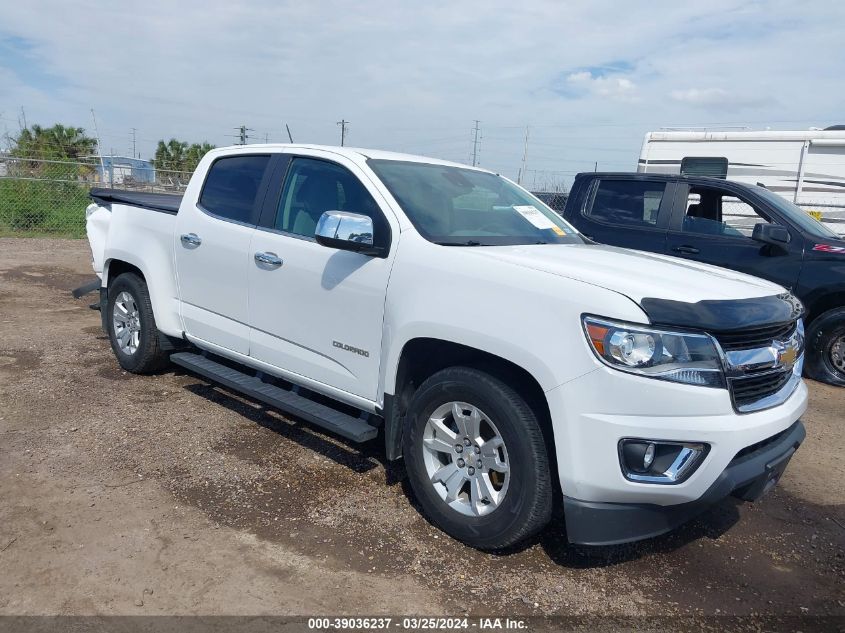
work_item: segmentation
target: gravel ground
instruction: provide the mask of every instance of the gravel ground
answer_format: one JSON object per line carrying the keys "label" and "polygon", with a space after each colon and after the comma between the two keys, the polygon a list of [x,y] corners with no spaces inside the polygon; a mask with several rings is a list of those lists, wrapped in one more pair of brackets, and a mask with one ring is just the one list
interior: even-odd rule
{"label": "gravel ground", "polygon": [[85,241],[0,239],[0,569],[0,614],[461,614],[613,616],[806,615],[845,616],[845,464],[840,456],[845,444],[845,391],[812,382],[810,408],[804,419],[809,436],[777,488],[759,504],[740,504],[727,500],[670,535],[634,545],[597,549],[566,546],[560,517],[537,539],[513,551],[498,554],[480,553],[446,537],[421,517],[399,466],[385,463],[380,439],[358,447],[321,433],[177,369],[146,378],[121,372],[99,327],[99,315],[68,292],[92,278]]}

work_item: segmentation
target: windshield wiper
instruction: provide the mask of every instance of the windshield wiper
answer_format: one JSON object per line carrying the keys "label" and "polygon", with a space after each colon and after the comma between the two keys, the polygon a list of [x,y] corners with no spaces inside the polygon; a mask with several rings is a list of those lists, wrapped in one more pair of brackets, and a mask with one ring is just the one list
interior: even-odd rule
{"label": "windshield wiper", "polygon": [[469,240],[462,242],[440,241],[436,241],[435,244],[446,246],[489,246],[487,245],[475,240]]}

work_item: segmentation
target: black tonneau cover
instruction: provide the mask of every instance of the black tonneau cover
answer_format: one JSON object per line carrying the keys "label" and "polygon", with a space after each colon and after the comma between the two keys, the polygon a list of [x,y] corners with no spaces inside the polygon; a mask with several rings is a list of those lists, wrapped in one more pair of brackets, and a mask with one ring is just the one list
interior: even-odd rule
{"label": "black tonneau cover", "polygon": [[104,188],[93,188],[90,192],[90,197],[99,204],[118,203],[141,207],[165,213],[177,214],[184,194],[170,193],[158,193],[138,192]]}

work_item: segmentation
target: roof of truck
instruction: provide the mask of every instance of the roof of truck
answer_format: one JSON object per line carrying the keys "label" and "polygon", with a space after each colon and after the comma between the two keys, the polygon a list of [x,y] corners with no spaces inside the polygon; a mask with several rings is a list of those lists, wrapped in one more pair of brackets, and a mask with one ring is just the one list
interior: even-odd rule
{"label": "roof of truck", "polygon": [[217,148],[211,151],[228,150],[238,150],[243,151],[245,147],[254,150],[268,149],[272,150],[289,149],[299,149],[320,150],[334,153],[358,161],[369,159],[424,163],[451,166],[482,171],[490,171],[485,169],[431,157],[374,149],[313,144],[287,143],[285,144],[251,144],[247,146],[240,145]]}

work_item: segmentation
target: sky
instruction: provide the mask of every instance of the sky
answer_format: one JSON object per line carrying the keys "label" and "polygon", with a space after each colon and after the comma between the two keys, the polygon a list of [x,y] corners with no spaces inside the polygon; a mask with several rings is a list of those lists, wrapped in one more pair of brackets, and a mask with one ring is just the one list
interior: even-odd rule
{"label": "sky", "polygon": [[475,123],[478,119],[477,164],[516,179],[525,157],[524,184],[570,183],[574,172],[595,169],[634,170],[644,134],[662,127],[741,126],[756,129],[803,129],[845,123],[845,83],[843,79],[845,2],[736,0],[623,2],[525,0],[521,2],[409,1],[266,0],[109,2],[30,0],[0,3],[0,134],[15,136],[23,123],[78,125],[93,134],[92,108],[104,153],[131,154],[134,127],[136,152],[150,158],[159,138],[233,145],[240,124],[252,129],[249,142],[287,142],[286,123],[296,142],[340,144],[340,120],[349,121],[347,145],[402,151],[471,163]]}

